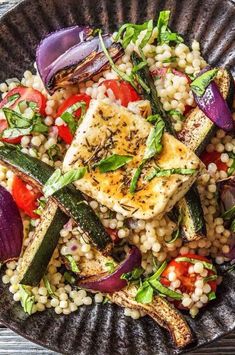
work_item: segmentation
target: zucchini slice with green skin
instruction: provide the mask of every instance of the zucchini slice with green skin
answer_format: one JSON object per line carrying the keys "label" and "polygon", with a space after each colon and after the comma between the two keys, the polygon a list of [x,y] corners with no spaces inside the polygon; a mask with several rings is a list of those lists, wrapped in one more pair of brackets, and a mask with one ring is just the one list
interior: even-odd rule
{"label": "zucchini slice with green skin", "polygon": [[[83,232],[90,240],[102,253],[107,254],[111,251],[113,243],[110,237],[103,226],[100,220],[84,198],[80,191],[76,189],[73,185],[69,185],[55,192],[51,199],[58,204],[61,210],[75,221],[79,226]],[[18,147],[9,144],[0,147],[0,163],[6,166],[27,182],[32,184],[42,191],[42,189],[45,184],[54,171],[54,168],[37,159],[23,153],[22,153]]]}
{"label": "zucchini slice with green skin", "polygon": [[[191,188],[180,202],[180,205],[178,202],[175,209],[178,215],[180,210],[182,212],[183,218],[180,224],[180,229],[181,235],[186,241],[190,241],[204,237],[206,231],[206,227],[203,210],[201,204],[200,197],[198,193],[196,188]],[[143,89],[143,94],[146,99],[150,101],[153,112],[153,114],[159,113],[164,121],[166,126],[166,130],[170,133],[176,136],[174,129],[173,129],[171,120],[163,108],[157,93],[152,76],[151,75],[147,66],[138,71],[139,76],[150,89],[150,93]],[[140,64],[142,60],[136,53],[132,53],[132,60],[134,65]]]}
{"label": "zucchini slice with green skin", "polygon": [[[179,140],[182,142],[192,150],[199,156],[204,150],[217,130],[217,128],[213,122],[197,107],[191,111],[188,116],[184,123],[182,131],[178,135]],[[232,106],[233,97],[234,93],[234,82],[231,74],[228,70],[221,68],[218,73],[216,80],[218,86],[222,95],[227,102],[230,107]]]}
{"label": "zucchini slice with green skin", "polygon": [[60,236],[60,232],[63,227],[68,221],[69,217],[63,213],[55,202],[49,201],[43,212],[39,225],[36,228],[33,237],[32,241],[27,247],[24,252],[19,264],[18,268],[19,272],[19,282],[25,285],[34,286],[38,285],[40,281],[43,277],[46,271],[48,265],[55,249],[57,245]]}

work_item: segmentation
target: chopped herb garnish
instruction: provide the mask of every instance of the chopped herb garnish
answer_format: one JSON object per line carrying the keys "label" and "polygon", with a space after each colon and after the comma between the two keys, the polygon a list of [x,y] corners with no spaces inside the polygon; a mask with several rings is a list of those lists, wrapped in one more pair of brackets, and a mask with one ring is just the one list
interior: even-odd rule
{"label": "chopped herb garnish", "polygon": [[233,159],[232,165],[228,168],[227,172],[228,176],[234,175],[233,174],[235,171],[235,154],[233,152],[229,152],[227,153],[229,156],[229,158]]}
{"label": "chopped herb garnish", "polygon": [[209,276],[204,278],[203,280],[205,283],[209,281],[213,281],[217,280],[218,276],[219,275],[211,275]]}
{"label": "chopped herb garnish", "polygon": [[43,281],[45,286],[47,290],[49,295],[57,298],[58,297],[53,290],[51,285],[49,281],[47,276],[45,275],[44,274]]}
{"label": "chopped herb garnish", "polygon": [[140,288],[139,288],[135,297],[135,299],[138,303],[147,304],[152,302],[154,289],[153,288],[146,280]]}
{"label": "chopped herb garnish", "polygon": [[109,261],[111,262],[107,262],[106,261],[105,266],[107,269],[107,270],[110,274],[113,273],[116,267],[116,265],[114,263],[114,262]]}
{"label": "chopped herb garnish", "polygon": [[109,299],[106,295],[103,300],[102,304],[107,304],[109,301]]}
{"label": "chopped herb garnish", "polygon": [[160,118],[161,120],[161,115],[159,114],[153,114],[155,115],[151,115],[147,117],[147,121],[153,124],[155,124]]}
{"label": "chopped herb garnish", "polygon": [[235,217],[235,206],[233,206],[233,207],[223,213],[221,217],[225,220],[230,220]]}
{"label": "chopped herb garnish", "polygon": [[117,73],[119,77],[128,82],[137,90],[137,88],[133,79],[132,76],[129,76],[117,68],[117,67],[110,56],[108,51],[105,45],[102,37],[102,33],[100,29],[99,33],[99,37],[101,45],[101,47],[109,62],[112,69]]}
{"label": "chopped herb garnish", "polygon": [[207,270],[211,270],[215,272],[216,272],[216,270],[213,264],[208,262],[197,259],[190,258],[186,257],[178,257],[174,260],[177,262],[188,262],[194,264],[195,264],[199,262],[203,264],[204,268],[209,269]]}
{"label": "chopped herb garnish", "polygon": [[160,153],[163,147],[161,141],[162,143],[162,137],[164,132],[165,126],[164,121],[160,118],[159,117],[156,121],[155,125],[151,130],[147,139],[146,143],[146,147],[144,155],[144,160],[150,159],[155,156],[155,155]]}
{"label": "chopped herb garnish", "polygon": [[152,180],[155,177],[166,177],[170,176],[174,174],[185,175],[192,175],[198,170],[194,169],[175,168],[167,169],[161,169],[161,168],[156,166],[153,171],[149,174],[147,175],[145,179],[148,181]]}
{"label": "chopped herb garnish", "polygon": [[171,63],[176,62],[177,58],[176,56],[171,56],[173,57],[170,57],[166,59],[163,60],[162,63]]}
{"label": "chopped herb garnish", "polygon": [[215,291],[214,293],[213,291],[209,293],[208,298],[209,301],[216,299],[216,296]]}
{"label": "chopped herb garnish", "polygon": [[148,42],[151,37],[153,29],[153,20],[151,20],[139,25],[129,23],[122,26],[120,28],[115,38],[115,42],[120,41],[124,49],[128,46],[130,42],[136,43],[137,40],[139,36],[142,31],[146,30],[146,32],[144,36],[139,45],[140,48],[143,48]]}
{"label": "chopped herb garnish", "polygon": [[15,101],[20,98],[20,94],[19,93],[15,93],[17,94],[14,94],[10,96],[7,97],[7,101],[10,102],[11,102],[12,105],[12,101]]}
{"label": "chopped herb garnish", "polygon": [[161,284],[161,282],[155,279],[155,280],[149,282],[153,288],[163,295],[171,298],[177,300],[181,300],[183,296],[181,295],[183,294],[174,291],[169,288],[166,287]]}
{"label": "chopped herb garnish", "polygon": [[66,255],[65,257],[69,263],[71,271],[75,273],[79,273],[80,271],[75,260],[72,255]]}
{"label": "chopped herb garnish", "polygon": [[44,186],[43,191],[45,197],[48,197],[52,195],[57,191],[71,183],[80,179],[84,176],[87,170],[86,167],[81,167],[74,170],[69,171],[64,174],[63,175],[60,169],[56,169],[55,171],[48,180]]}
{"label": "chopped herb garnish", "polygon": [[121,279],[123,279],[129,282],[134,281],[135,281],[139,280],[142,275],[143,275],[144,271],[145,270],[141,267],[139,267],[134,269],[130,272],[122,274]]}
{"label": "chopped herb garnish", "polygon": [[47,153],[51,161],[52,160],[54,161],[60,158],[61,156],[61,152],[60,148],[58,144],[55,144],[51,146],[47,151]]}
{"label": "chopped herb garnish", "polygon": [[210,70],[209,70],[199,76],[191,82],[190,86],[192,90],[196,95],[201,96],[205,93],[206,89],[212,80],[216,77],[218,71],[219,70],[215,68]]}
{"label": "chopped herb garnish", "polygon": [[73,284],[77,281],[76,280],[74,276],[69,272],[66,271],[63,276],[64,276],[64,280],[68,282],[68,283],[72,285]]}
{"label": "chopped herb garnish", "polygon": [[233,232],[235,232],[235,219],[234,219],[231,224],[230,226],[230,230]]}
{"label": "chopped herb garnish", "polygon": [[136,170],[131,180],[130,187],[130,193],[134,193],[136,191],[137,183],[142,171],[143,167],[146,162],[145,159]]}
{"label": "chopped herb garnish", "polygon": [[179,209],[178,217],[177,222],[177,228],[172,234],[172,239],[169,241],[167,241],[167,244],[171,244],[173,243],[179,238],[180,234],[180,227],[183,217],[183,215],[181,209]]}
{"label": "chopped herb garnish", "polygon": [[33,306],[35,302],[35,296],[31,293],[27,287],[28,286],[23,285],[19,285],[19,287],[20,301],[25,313],[31,315],[32,313]]}
{"label": "chopped herb garnish", "polygon": [[125,165],[130,162],[133,158],[132,156],[126,155],[122,155],[114,154],[102,160],[101,160],[93,165],[94,167],[98,167],[100,172],[103,173],[114,171]]}
{"label": "chopped herb garnish", "polygon": [[67,124],[72,134],[74,134],[77,128],[78,124],[78,119],[74,117],[74,113],[80,108],[81,108],[81,117],[83,117],[85,113],[86,107],[86,103],[83,101],[79,102],[78,102],[72,105],[61,115],[61,119]]}
{"label": "chopped herb garnish", "polygon": [[167,112],[174,118],[174,116],[178,116],[176,117],[178,118],[182,121],[184,121],[186,118],[180,111],[176,110],[171,110]]}
{"label": "chopped herb garnish", "polygon": [[170,16],[170,12],[169,10],[165,10],[160,12],[157,24],[158,33],[158,37],[157,39],[159,44],[162,44],[167,43],[165,44],[172,43],[179,43],[183,42],[183,38],[178,34],[171,31],[168,26]]}

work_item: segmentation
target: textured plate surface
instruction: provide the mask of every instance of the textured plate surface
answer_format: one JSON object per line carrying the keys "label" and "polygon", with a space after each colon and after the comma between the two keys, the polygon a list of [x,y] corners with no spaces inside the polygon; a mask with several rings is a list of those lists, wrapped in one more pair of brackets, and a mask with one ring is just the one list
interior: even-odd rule
{"label": "textured plate surface", "polygon": [[[125,22],[140,22],[157,16],[157,12],[162,9],[170,9],[172,13],[171,26],[186,37],[188,42],[195,38],[201,42],[204,56],[212,65],[228,65],[235,75],[235,6],[233,2],[228,0],[160,0],[65,0],[26,0],[2,18],[0,25],[0,81],[13,76],[21,76],[25,69],[33,67],[35,49],[41,38],[51,31],[66,26],[77,24],[86,24],[102,27],[107,30],[115,30],[121,24]],[[122,309],[112,305],[100,305],[84,307],[80,307],[78,311],[68,316],[58,316],[51,310],[28,317],[22,311],[20,305],[14,302],[6,287],[0,284],[0,321],[10,328],[31,340],[62,353],[70,354],[95,355],[111,354],[130,355],[174,354],[174,350],[167,333],[161,329],[148,317],[135,321],[124,316]],[[195,342],[190,349],[211,341],[235,328],[235,274],[230,273],[226,275],[217,300],[209,305],[195,321],[187,317],[195,335]]]}

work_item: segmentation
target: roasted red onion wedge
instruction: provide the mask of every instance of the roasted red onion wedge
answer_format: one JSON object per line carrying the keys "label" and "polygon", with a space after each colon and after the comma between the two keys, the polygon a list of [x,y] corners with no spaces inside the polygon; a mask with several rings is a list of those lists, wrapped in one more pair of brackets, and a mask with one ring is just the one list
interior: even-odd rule
{"label": "roasted red onion wedge", "polygon": [[23,240],[23,225],[21,217],[18,208],[11,195],[4,187],[0,186],[0,263],[4,263],[8,261],[16,259],[20,256]]}
{"label": "roasted red onion wedge", "polygon": [[218,190],[220,203],[222,212],[224,213],[224,212],[229,210],[235,206],[235,176],[231,176],[231,177],[221,180],[217,182],[217,186]]}
{"label": "roasted red onion wedge", "polygon": [[[65,87],[69,85],[81,82],[89,79],[109,66],[108,60],[102,49],[98,36],[92,37],[93,30],[87,27],[74,26],[70,28],[66,28],[51,34],[44,39],[40,44],[37,50],[37,57],[36,61],[38,70],[44,84],[48,91],[52,93],[59,88]],[[110,57],[115,61],[122,55],[123,51],[119,43],[113,43],[110,35],[104,35],[103,38],[104,43],[109,52]]]}
{"label": "roasted red onion wedge", "polygon": [[[231,111],[230,110],[227,103],[224,99],[218,87],[214,81],[211,81],[205,90],[204,94],[201,96],[197,95],[194,91],[193,93],[195,100],[198,106],[211,121],[217,126],[222,129],[226,131],[230,131],[234,129],[234,124]],[[199,76],[204,73],[205,73],[205,69],[200,72]]]}
{"label": "roasted red onion wedge", "polygon": [[104,293],[113,293],[118,291],[122,289],[127,285],[127,281],[120,277],[125,273],[131,272],[134,268],[140,267],[141,263],[141,254],[138,248],[134,246],[132,246],[127,257],[114,272],[110,274],[106,273],[101,274],[88,277],[83,279],[79,281],[78,285],[83,288],[90,290],[97,291]]}

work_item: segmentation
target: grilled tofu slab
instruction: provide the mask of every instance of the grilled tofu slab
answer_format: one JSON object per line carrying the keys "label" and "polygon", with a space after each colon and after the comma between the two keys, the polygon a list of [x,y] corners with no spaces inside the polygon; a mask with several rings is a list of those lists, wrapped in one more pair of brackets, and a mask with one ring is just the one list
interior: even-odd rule
{"label": "grilled tofu slab", "polygon": [[[168,133],[164,133],[162,141],[163,147],[162,152],[154,158],[145,166],[138,182],[137,190],[133,195],[129,191],[130,181],[135,171],[142,162],[146,145],[146,140],[152,127],[144,118],[131,112],[125,108],[114,104],[110,104],[105,101],[93,100],[84,118],[77,131],[73,141],[65,156],[63,167],[65,172],[80,166],[89,166],[88,171],[83,178],[74,183],[79,190],[111,209],[122,214],[126,217],[133,217],[139,219],[149,219],[167,212],[183,197],[195,180],[200,169],[200,161],[196,155],[182,143]],[[123,167],[111,172],[101,173],[98,168],[93,168],[94,164],[112,154],[125,155],[130,155],[134,158]],[[198,169],[194,175],[185,175],[173,174],[167,177],[156,177],[149,181],[144,180],[144,176],[150,172],[152,167],[157,164],[163,169],[180,168]]]}

